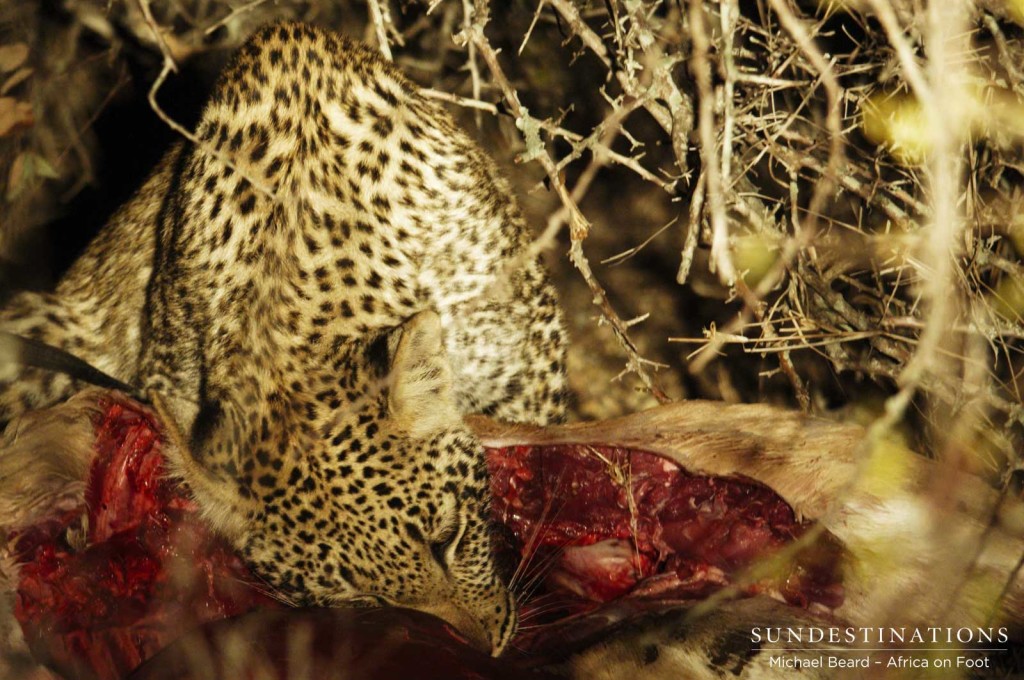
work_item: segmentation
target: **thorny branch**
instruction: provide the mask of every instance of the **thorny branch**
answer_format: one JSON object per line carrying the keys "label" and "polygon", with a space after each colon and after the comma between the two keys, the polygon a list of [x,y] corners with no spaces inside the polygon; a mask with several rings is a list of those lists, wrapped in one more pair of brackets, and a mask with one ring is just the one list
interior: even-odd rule
{"label": "thorny branch", "polygon": [[[661,402],[667,402],[668,398],[647,370],[655,364],[641,357],[629,334],[628,327],[613,308],[604,289],[595,277],[582,250],[582,243],[589,233],[591,226],[580,210],[574,197],[570,194],[561,178],[557,167],[544,147],[530,151],[531,156],[542,165],[567,214],[571,241],[569,258],[580,272],[594,296],[594,301],[613,330],[617,339],[628,358],[627,368],[638,376],[650,392]],[[466,37],[467,42],[475,45],[477,52],[484,60],[503,95],[507,106],[530,141],[530,126],[536,124],[521,104],[517,93],[508,80],[497,58],[496,52],[486,39],[480,26],[471,26]],[[553,234],[547,234],[540,239],[543,243],[551,238]],[[551,224],[558,225],[562,223],[560,219]]]}

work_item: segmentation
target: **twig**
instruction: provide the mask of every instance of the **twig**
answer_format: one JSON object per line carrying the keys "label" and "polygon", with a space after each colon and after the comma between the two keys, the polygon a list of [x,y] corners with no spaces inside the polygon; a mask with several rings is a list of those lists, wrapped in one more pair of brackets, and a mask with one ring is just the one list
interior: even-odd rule
{"label": "twig", "polygon": [[209,36],[216,32],[220,27],[224,26],[237,16],[252,10],[268,1],[266,0],[252,0],[243,5],[233,9],[225,16],[204,30],[203,33],[205,36]]}
{"label": "twig", "polygon": [[139,6],[143,14],[145,20],[152,33],[162,55],[164,59],[164,66],[165,70],[169,67],[170,71],[177,72],[178,68],[174,60],[171,52],[162,32],[153,17],[150,6],[149,0],[137,0]]}
{"label": "twig", "polygon": [[[473,99],[479,100],[481,96],[481,84],[479,68],[477,61],[476,47],[471,41],[467,45],[467,64],[471,77],[471,83]],[[473,0],[463,0],[462,4],[463,8],[463,30],[468,30],[471,25],[476,19],[473,4]],[[479,127],[480,124],[480,117],[478,112],[476,115],[476,122]],[[487,17],[482,17],[485,22]]]}
{"label": "twig", "polygon": [[[805,385],[797,373],[792,361],[791,354],[788,349],[782,348],[778,354],[778,361],[781,369],[793,388],[798,403],[802,411],[810,413],[811,401]],[[767,315],[758,306],[753,310],[761,324],[762,336],[767,343],[777,339],[774,327],[770,320],[772,312],[779,305],[781,298]]]}
{"label": "twig", "polygon": [[711,83],[711,68],[708,58],[710,42],[705,24],[703,0],[690,0],[690,26],[693,43],[691,68],[699,94],[698,125],[703,173],[706,177],[706,194],[709,207],[712,237],[711,250],[712,271],[718,270],[720,279],[726,286],[733,286],[738,278],[729,252],[728,229],[723,183],[715,133],[714,95]]}
{"label": "twig", "polygon": [[702,171],[699,177],[690,200],[688,227],[680,258],[680,263],[676,278],[677,284],[684,285],[688,279],[698,241],[706,184],[706,172]]}
{"label": "twig", "polygon": [[491,103],[482,101],[478,99],[464,97],[451,93],[430,88],[423,88],[419,90],[420,94],[426,97],[443,101],[467,108],[470,108],[487,112],[493,115],[498,115],[499,111],[497,106]]}
{"label": "twig", "polygon": [[390,19],[386,19],[380,5],[381,1],[387,2],[384,0],[368,0],[368,5],[370,14],[374,27],[379,50],[387,61],[393,61],[393,57],[387,35],[387,28],[386,21],[390,24]]}
{"label": "twig", "polygon": [[[633,257],[656,238],[678,221],[678,217],[673,217],[672,219],[657,230],[650,236],[638,245],[603,260],[601,260],[601,264],[619,264]],[[627,324],[628,327],[634,324]]]}
{"label": "twig", "polygon": [[735,113],[734,90],[737,75],[736,70],[734,50],[735,24],[735,16],[740,12],[736,0],[723,0],[720,4],[720,22],[723,46],[722,53],[722,68],[724,72],[723,93],[723,118],[722,122],[723,134],[722,144],[721,175],[723,183],[731,186],[732,180],[733,139],[735,124]]}
{"label": "twig", "polygon": [[521,56],[545,7],[546,0],[541,0],[538,4],[530,24],[518,49],[517,54]]}

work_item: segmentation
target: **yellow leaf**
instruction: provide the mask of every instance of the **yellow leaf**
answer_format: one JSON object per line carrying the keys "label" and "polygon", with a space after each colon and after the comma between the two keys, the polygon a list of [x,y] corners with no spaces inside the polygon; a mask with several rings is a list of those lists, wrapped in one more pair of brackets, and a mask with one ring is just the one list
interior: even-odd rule
{"label": "yellow leaf", "polygon": [[778,246],[763,235],[756,233],[748,233],[735,238],[732,245],[734,261],[737,269],[744,273],[744,279],[748,286],[756,286],[772,268],[778,256]]}
{"label": "yellow leaf", "polygon": [[990,295],[991,308],[998,314],[1009,321],[1019,321],[1024,318],[1024,283],[1016,276],[1006,276],[999,281]]}
{"label": "yellow leaf", "polygon": [[1024,0],[1008,0],[1007,5],[1011,18],[1019,24],[1024,25]]}
{"label": "yellow leaf", "polygon": [[918,101],[910,95],[885,93],[870,97],[864,103],[862,111],[863,129],[865,136],[874,143],[888,148],[897,160],[904,164],[913,165],[923,162],[931,146],[929,124],[927,113]]}

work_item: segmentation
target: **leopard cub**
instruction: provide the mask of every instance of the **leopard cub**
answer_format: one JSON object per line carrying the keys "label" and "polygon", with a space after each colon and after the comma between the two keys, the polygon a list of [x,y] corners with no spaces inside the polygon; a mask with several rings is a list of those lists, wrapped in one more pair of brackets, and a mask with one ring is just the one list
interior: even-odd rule
{"label": "leopard cub", "polygon": [[[489,526],[489,488],[482,448],[462,423],[462,414],[479,411],[505,420],[547,423],[564,415],[564,331],[555,296],[540,262],[527,257],[529,236],[509,186],[492,163],[443,110],[367,47],[298,22],[265,27],[250,38],[223,72],[196,131],[201,144],[173,147],[135,196],[120,209],[52,293],[19,293],[0,312],[0,329],[71,352],[106,373],[161,398],[189,445],[167,448],[173,471],[187,481],[207,521],[234,543],[256,574],[295,604],[392,603],[435,613],[496,654],[505,646],[516,628],[516,606],[494,563]],[[81,387],[70,378],[25,367],[12,381],[0,382],[0,426],[18,413],[59,401]]]}

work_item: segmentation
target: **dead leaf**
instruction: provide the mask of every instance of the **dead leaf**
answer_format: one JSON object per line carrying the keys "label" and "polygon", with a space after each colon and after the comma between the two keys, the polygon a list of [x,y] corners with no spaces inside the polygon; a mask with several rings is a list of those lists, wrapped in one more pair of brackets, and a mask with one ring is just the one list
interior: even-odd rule
{"label": "dead leaf", "polygon": [[0,97],[0,137],[5,136],[14,131],[32,126],[34,122],[33,110],[31,104],[8,97]]}
{"label": "dead leaf", "polygon": [[0,96],[6,95],[12,89],[26,80],[34,71],[34,69],[30,67],[25,67],[18,70],[6,80],[0,89]]}
{"label": "dead leaf", "polygon": [[16,43],[7,45],[0,46],[0,72],[6,72],[14,70],[23,64],[28,57],[29,49],[26,43]]}

